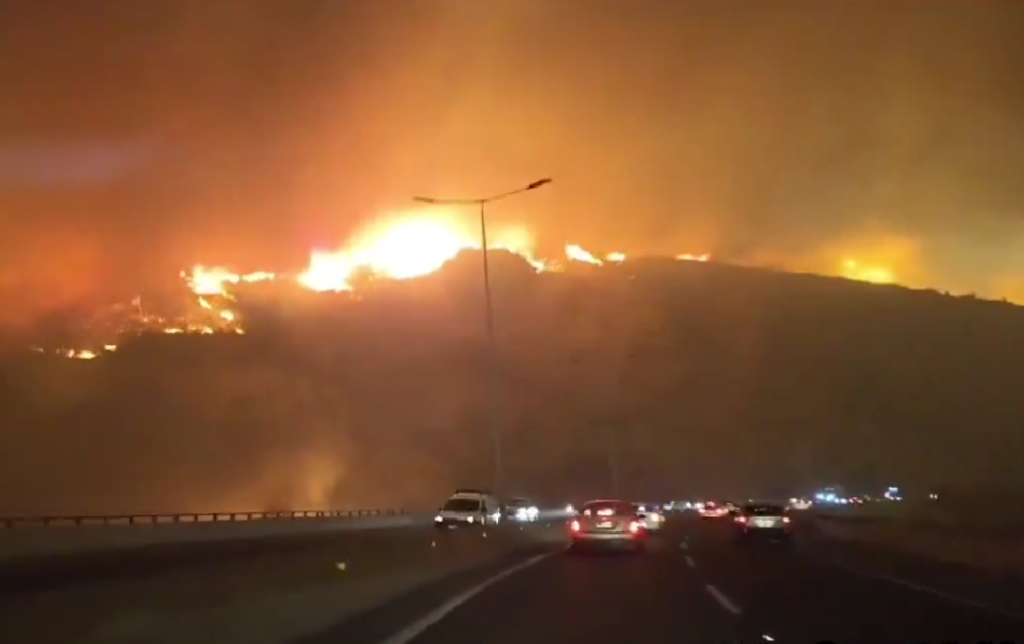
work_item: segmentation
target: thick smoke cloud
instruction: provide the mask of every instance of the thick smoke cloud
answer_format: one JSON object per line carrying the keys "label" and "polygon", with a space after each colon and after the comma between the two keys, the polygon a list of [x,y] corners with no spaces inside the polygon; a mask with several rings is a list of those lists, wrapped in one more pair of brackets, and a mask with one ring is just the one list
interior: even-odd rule
{"label": "thick smoke cloud", "polygon": [[[770,255],[795,265],[818,249],[845,245],[868,262],[881,236],[908,239],[918,246],[916,264],[892,269],[924,284],[1005,295],[1019,266],[1024,185],[1019,175],[1024,93],[1017,81],[1024,11],[1014,3],[748,3],[741,8],[714,2],[519,1],[314,2],[298,7],[257,0],[213,5],[144,7],[112,2],[104,10],[56,1],[6,3],[0,61],[6,101],[0,119],[0,190],[5,260],[30,239],[58,239],[49,254],[34,244],[24,260],[5,270],[5,291],[50,265],[45,287],[90,293],[96,282],[127,273],[156,275],[195,261],[267,266],[296,260],[314,244],[337,243],[364,218],[405,205],[413,191],[475,195],[548,174],[560,179],[550,196],[502,207],[494,216],[529,224],[543,237],[635,252],[711,252],[743,261]],[[62,230],[103,261],[84,268],[55,260]],[[805,267],[833,273],[843,258],[827,256]]]}
{"label": "thick smoke cloud", "polygon": [[[1021,373],[1013,368],[1021,334],[1019,309],[1008,305],[817,277],[794,276],[690,262],[645,263],[562,274],[537,274],[511,261],[496,268],[500,413],[507,491],[558,499],[608,494],[617,479],[624,494],[642,497],[788,495],[834,481],[868,491],[896,483],[918,496],[928,490],[1020,494],[1024,486],[1018,470]],[[356,302],[337,295],[254,312],[249,336],[146,337],[96,361],[32,359],[4,370],[0,470],[0,513],[57,513],[374,506],[430,507],[454,486],[489,484],[493,470],[486,344],[480,321],[479,255],[471,255],[426,279],[384,285]]]}
{"label": "thick smoke cloud", "polygon": [[[529,0],[281,3],[267,0],[189,4],[28,0],[4,3],[0,22],[0,320],[6,332],[22,333],[63,310],[159,287],[192,262],[228,264],[241,270],[300,266],[309,248],[338,243],[369,217],[405,207],[412,193],[467,195],[491,192],[541,176],[557,177],[552,190],[495,208],[494,221],[529,225],[544,244],[572,240],[597,249],[656,253],[707,252],[721,258],[803,271],[838,273],[846,259],[887,266],[900,282],[1022,299],[1021,230],[1024,90],[1018,81],[1024,13],[1018,3],[747,3],[584,0]],[[78,443],[59,451],[82,480],[100,476],[73,455],[93,445],[88,432],[119,432],[109,442],[137,454],[145,441],[163,456],[131,475],[139,480],[196,481],[196,493],[133,501],[123,484],[110,483],[111,507],[323,499],[321,491],[291,490],[287,471],[316,469],[324,451],[343,453],[340,477],[353,487],[375,459],[407,449],[358,443],[348,425],[362,421],[319,372],[264,363],[229,369],[202,352],[170,369],[176,392],[138,381],[124,361],[99,367],[102,377],[66,374],[13,379],[19,430],[43,439],[78,427]],[[216,460],[227,445],[246,450],[249,472],[215,498],[203,473],[184,470],[190,446]],[[437,392],[436,425],[471,424],[461,388]],[[116,420],[89,406],[124,387],[138,409]],[[287,392],[257,419],[243,401],[269,390]],[[424,459],[422,477],[441,486],[450,483]]]}

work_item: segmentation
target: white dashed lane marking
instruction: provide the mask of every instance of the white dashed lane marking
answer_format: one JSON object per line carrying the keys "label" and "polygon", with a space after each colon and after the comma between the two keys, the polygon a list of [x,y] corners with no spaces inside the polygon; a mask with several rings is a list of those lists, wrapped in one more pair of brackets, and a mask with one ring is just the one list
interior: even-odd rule
{"label": "white dashed lane marking", "polygon": [[721,591],[713,585],[706,585],[706,589],[711,596],[725,609],[729,612],[735,615],[740,615],[742,612],[741,608],[735,604],[732,600]]}

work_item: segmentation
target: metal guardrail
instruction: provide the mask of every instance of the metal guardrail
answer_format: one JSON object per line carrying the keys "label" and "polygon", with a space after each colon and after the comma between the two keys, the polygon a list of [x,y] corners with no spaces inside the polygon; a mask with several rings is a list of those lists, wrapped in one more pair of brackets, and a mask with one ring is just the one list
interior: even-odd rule
{"label": "metal guardrail", "polygon": [[149,526],[156,525],[257,522],[274,521],[292,521],[334,518],[354,518],[384,516],[400,516],[409,514],[407,510],[385,509],[370,509],[366,510],[313,510],[171,513],[129,514],[111,515],[23,516],[0,516],[0,528],[11,529],[30,527],[122,526],[127,525]]}

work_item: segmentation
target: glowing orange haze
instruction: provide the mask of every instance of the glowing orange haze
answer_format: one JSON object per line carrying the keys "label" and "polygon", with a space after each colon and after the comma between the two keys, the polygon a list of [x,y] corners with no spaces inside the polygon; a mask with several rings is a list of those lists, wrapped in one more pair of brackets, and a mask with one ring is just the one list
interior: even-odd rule
{"label": "glowing orange haze", "polygon": [[[232,305],[234,301],[231,288],[240,284],[286,280],[306,289],[318,292],[340,292],[354,290],[353,278],[360,273],[369,273],[380,278],[402,280],[423,276],[436,271],[463,251],[481,249],[479,231],[453,216],[432,210],[427,213],[414,213],[378,221],[365,228],[338,251],[312,251],[307,268],[296,274],[262,271],[240,274],[223,267],[199,265],[181,273],[181,277],[196,298],[196,316],[172,323],[156,316],[146,315],[138,299],[133,303],[136,315],[145,328],[170,334],[198,333],[207,334],[222,332],[244,334],[244,328]],[[624,262],[628,257],[622,252],[612,252],[601,258],[575,244],[565,244],[565,258],[550,260],[534,257],[534,236],[524,227],[496,227],[488,232],[488,248],[508,251],[519,255],[539,272],[564,270],[567,261],[599,265]],[[58,349],[56,353],[70,358],[91,359],[116,350],[117,345],[111,340],[94,349]],[[707,261],[710,255],[678,255],[679,260]]]}
{"label": "glowing orange haze", "polygon": [[[462,219],[433,209],[380,220],[365,228],[337,251],[312,251],[307,267],[297,274],[262,271],[240,274],[223,267],[196,265],[180,276],[196,298],[194,312],[173,322],[146,312],[138,298],[133,303],[134,328],[173,334],[245,333],[242,321],[234,309],[233,287],[240,284],[273,281],[287,281],[301,288],[319,292],[341,292],[354,290],[353,280],[362,273],[385,279],[405,280],[433,273],[462,251],[480,249],[479,231]],[[533,234],[523,226],[489,229],[488,248],[505,250],[519,255],[539,272],[564,270],[568,263],[584,263],[593,265],[618,264],[629,260],[625,253],[617,251],[598,256],[576,244],[564,244],[564,257],[553,260],[536,257]],[[850,279],[883,283],[894,282],[893,272],[882,266],[865,265],[848,258],[837,272]],[[98,349],[58,349],[57,353],[70,358],[91,359],[117,349],[114,338],[107,338]],[[702,262],[710,259],[710,255],[684,253],[676,256],[677,260]]]}
{"label": "glowing orange haze", "polygon": [[[305,270],[296,275],[283,275],[264,271],[246,274],[236,274],[224,268],[197,266],[182,275],[196,295],[223,295],[229,293],[231,286],[241,283],[280,279],[291,279],[304,288],[319,292],[337,292],[353,290],[352,278],[359,272],[368,272],[378,277],[397,280],[411,279],[433,273],[464,250],[479,250],[481,245],[478,233],[450,217],[412,215],[376,223],[365,229],[341,249],[333,251],[314,251]],[[602,259],[574,244],[565,244],[565,258],[561,260],[540,259],[534,255],[534,239],[529,231],[521,227],[505,227],[489,231],[488,248],[508,251],[519,255],[539,272],[564,270],[564,261],[598,264],[623,262],[627,256],[620,252],[609,253]],[[707,261],[709,255],[686,255],[677,257],[684,260]]]}

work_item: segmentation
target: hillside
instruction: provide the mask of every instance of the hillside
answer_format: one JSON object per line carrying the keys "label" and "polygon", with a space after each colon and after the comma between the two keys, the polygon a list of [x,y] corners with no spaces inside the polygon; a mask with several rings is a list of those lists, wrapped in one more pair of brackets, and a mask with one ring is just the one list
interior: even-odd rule
{"label": "hillside", "polygon": [[[634,494],[754,493],[833,481],[970,489],[997,484],[1024,491],[1024,476],[1016,466],[1024,449],[1024,355],[1024,313],[1015,306],[894,287],[696,262],[637,260],[615,266],[536,274],[511,256],[498,256],[494,275],[507,478],[510,486],[532,494],[583,495],[608,491],[607,449],[613,449],[623,485]],[[487,427],[486,348],[477,255],[469,253],[428,278],[378,284],[358,297],[307,294],[301,298],[252,298],[239,301],[250,324],[247,335],[141,336],[99,360],[77,361],[32,355],[10,359],[0,375],[0,513],[69,513],[315,505],[431,504],[452,485],[490,480],[492,446]]]}

